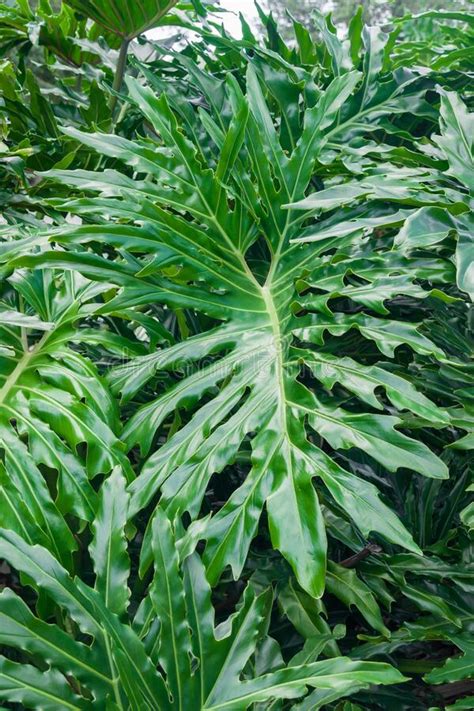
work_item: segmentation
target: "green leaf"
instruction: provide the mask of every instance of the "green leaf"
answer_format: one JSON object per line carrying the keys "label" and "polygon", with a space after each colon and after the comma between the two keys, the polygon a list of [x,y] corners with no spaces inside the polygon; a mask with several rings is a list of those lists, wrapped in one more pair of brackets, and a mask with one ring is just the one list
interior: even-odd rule
{"label": "green leaf", "polygon": [[0,424],[0,445],[4,451],[5,463],[5,472],[9,479],[7,486],[10,490],[10,496],[21,501],[27,508],[34,524],[33,538],[45,544],[67,568],[71,568],[71,553],[77,549],[77,545],[67,524],[51,497],[47,484],[26,447],[11,429]]}
{"label": "green leaf", "polygon": [[[67,130],[74,138],[147,176],[139,180],[111,168],[104,171],[59,171],[54,177],[96,196],[55,204],[88,220],[87,226],[61,226],[51,232],[51,239],[69,246],[67,251],[27,257],[17,262],[31,266],[56,265],[117,286],[116,296],[106,305],[107,314],[156,303],[217,319],[212,326],[169,347],[139,357],[109,373],[109,382],[124,395],[130,415],[123,436],[129,448],[138,445],[144,455],[151,451],[131,489],[129,516],[138,513],[161,491],[161,505],[171,519],[186,513],[194,520],[185,535],[184,547],[189,553],[200,539],[206,542],[203,558],[213,585],[229,563],[236,578],[240,575],[262,511],[266,507],[272,544],[288,559],[302,588],[317,598],[324,590],[326,539],[314,478],[320,477],[364,531],[377,530],[394,542],[417,551],[410,536],[389,508],[382,505],[371,484],[333,467],[335,450],[360,448],[392,472],[401,466],[433,478],[447,478],[447,468],[425,443],[395,429],[403,423],[392,411],[408,409],[439,426],[448,424],[448,416],[404,379],[376,365],[363,365],[363,358],[339,361],[315,348],[308,357],[320,374],[337,368],[337,380],[364,397],[368,407],[383,407],[374,390],[382,386],[389,400],[388,414],[374,414],[367,407],[356,413],[340,408],[335,394],[327,403],[313,397],[310,385],[298,383],[299,369],[291,362],[293,333],[318,344],[325,330],[344,335],[356,327],[392,358],[398,345],[408,344],[418,353],[443,358],[442,351],[418,331],[416,322],[391,317],[398,299],[438,297],[449,304],[453,298],[429,287],[430,282],[449,283],[453,272],[443,260],[427,264],[393,255],[395,232],[407,215],[390,209],[382,219],[379,208],[372,212],[371,198],[431,200],[426,187],[435,178],[428,170],[378,171],[354,184],[358,196],[368,201],[355,218],[341,221],[350,240],[330,259],[314,254],[312,243],[301,242],[300,215],[292,208],[304,198],[319,153],[329,136],[333,142],[341,117],[352,113],[355,90],[370,116],[381,64],[382,38],[376,33],[367,33],[367,75],[358,91],[359,72],[341,73],[306,111],[300,137],[293,151],[284,150],[268,98],[266,83],[251,66],[247,71],[247,94],[232,80],[219,85],[219,99],[226,107],[222,116],[212,92],[215,84],[192,71],[189,76],[209,98],[208,114],[185,111],[186,125],[181,127],[174,97],[157,96],[137,81],[128,80],[129,97],[153,127],[161,142]],[[202,518],[199,513],[213,476],[231,466],[248,440],[252,450],[252,467],[215,514]],[[315,319],[320,335],[314,338],[310,327],[300,330],[292,313],[295,301],[327,316]],[[196,140],[196,129],[207,131],[218,149],[214,169],[203,162],[202,146]],[[99,238],[124,256],[112,259],[75,249],[92,243]],[[186,375],[177,381],[166,377],[162,391],[154,392],[154,376],[186,364]],[[328,301],[348,297],[362,308],[359,313],[329,311]],[[325,290],[325,295],[301,297],[294,287],[310,274],[308,282]],[[257,238],[267,243],[268,255],[255,270],[248,247],[257,248]],[[164,437],[167,420],[176,409],[187,413],[182,425]],[[330,453],[325,456],[309,444],[312,428],[322,436]],[[351,193],[348,182],[329,189],[337,205]],[[140,569],[144,571],[152,562],[150,528]],[[379,246],[377,227],[386,225],[390,236]],[[374,320],[373,309],[389,318]],[[368,236],[358,243],[353,236],[363,232]],[[353,490],[356,483],[361,487],[359,500]],[[334,378],[320,375],[326,385]],[[370,120],[377,122],[379,107]],[[198,361],[209,358],[203,369]]]}
{"label": "green leaf", "polygon": [[46,331],[51,330],[55,325],[51,323],[45,322],[35,316],[31,316],[13,309],[0,309],[0,324],[18,326],[25,328],[33,328],[39,330]]}
{"label": "green leaf", "polygon": [[403,585],[401,588],[405,596],[412,600],[420,609],[425,610],[431,613],[434,613],[458,626],[462,626],[459,619],[450,608],[449,605],[442,600],[419,587],[414,587],[410,585]]}
{"label": "green leaf", "polygon": [[474,191],[473,167],[474,163],[474,146],[473,142],[474,126],[474,117],[468,112],[465,104],[455,92],[446,91],[440,88],[441,105],[440,116],[441,136],[432,137],[448,159],[449,167],[448,173],[456,178],[468,188],[470,192]]}
{"label": "green leaf", "polygon": [[457,219],[458,239],[455,258],[457,271],[457,283],[460,289],[468,293],[474,301],[474,269],[472,256],[473,246],[473,238],[472,234],[473,222],[472,215],[462,215]]}
{"label": "green leaf", "polygon": [[310,425],[336,449],[347,449],[364,444],[364,451],[391,471],[395,471],[402,466],[430,477],[443,479],[448,477],[448,471],[446,465],[423,444],[407,437],[393,428],[403,422],[398,418],[380,415],[370,415],[352,414],[341,409],[333,410],[319,405],[317,412],[308,411]]}
{"label": "green leaf", "polygon": [[101,599],[101,595],[77,578],[72,579],[67,572],[47,550],[38,546],[30,546],[14,533],[3,529],[0,533],[0,549],[2,557],[6,558],[17,570],[25,574],[32,585],[46,592],[60,606],[66,610],[78,625],[81,631],[92,636],[102,649],[102,657],[108,659],[110,677],[115,675],[115,658],[113,654],[115,650],[125,664],[121,669],[122,682],[140,703],[153,703],[158,699],[167,699],[162,677],[157,674],[142,645],[129,626],[120,623],[117,617],[108,611]]}
{"label": "green leaf", "polygon": [[[0,640],[2,645],[21,649],[31,654],[40,656],[46,659],[64,674],[71,674],[94,693],[97,702],[104,702],[105,698],[112,690],[112,680],[103,658],[97,649],[91,648],[73,639],[56,625],[47,624],[33,615],[28,607],[13,591],[5,588],[0,595],[0,617],[2,621]],[[53,691],[49,681],[45,686],[45,691]],[[26,681],[26,673],[22,678]]]}
{"label": "green leaf", "polygon": [[323,648],[325,654],[332,657],[340,655],[338,644],[325,618],[326,614],[323,603],[311,597],[306,593],[294,585],[292,580],[279,592],[278,599],[279,606],[301,636],[308,640],[326,639]]}
{"label": "green leaf", "polygon": [[410,215],[399,232],[395,241],[398,246],[399,244],[404,252],[408,252],[411,250],[431,246],[445,239],[450,232],[455,229],[455,222],[447,210],[435,207],[422,207]]}
{"label": "green leaf", "polygon": [[60,709],[85,709],[89,708],[88,702],[73,693],[66,679],[53,669],[42,672],[30,665],[17,663],[0,656],[0,699],[16,702],[31,708],[41,708],[47,711],[56,711]]}
{"label": "green leaf", "polygon": [[256,702],[263,701],[274,698],[296,698],[304,693],[306,686],[323,688],[346,687],[345,692],[349,683],[358,682],[359,688],[374,684],[390,684],[404,682],[404,677],[388,665],[377,663],[370,663],[352,662],[344,658],[340,658],[297,667],[284,669],[262,677],[255,681],[241,682],[237,696],[220,702],[209,699],[204,708],[210,710],[227,709],[235,711]]}
{"label": "green leaf", "polygon": [[86,2],[79,2],[75,0],[67,0],[68,4],[80,13],[89,17],[109,31],[128,39],[132,39],[159,24],[161,19],[176,4],[178,0],[147,0],[132,6],[124,0],[106,0],[102,3],[95,0],[86,0]]}
{"label": "green leaf", "polygon": [[407,409],[421,417],[437,423],[441,422],[448,425],[449,419],[448,415],[437,407],[411,385],[408,381],[377,366],[364,366],[348,358],[338,358],[326,353],[317,353],[295,350],[295,355],[301,357],[309,366],[316,377],[330,390],[338,382],[373,407],[380,410],[382,406],[375,394],[376,387],[383,388],[391,402],[400,410]]}
{"label": "green leaf", "polygon": [[358,576],[355,570],[349,569],[335,563],[331,563],[328,569],[327,582],[327,588],[329,592],[337,597],[348,606],[355,606],[371,626],[379,631],[386,636],[390,636],[390,632],[383,622],[381,613],[374,596],[368,587]]}
{"label": "green leaf", "polygon": [[[88,480],[99,473],[106,473],[119,462],[129,474],[130,468],[114,430],[117,426],[117,412],[111,396],[93,364],[67,345],[78,335],[77,323],[89,313],[91,300],[95,297],[94,289],[78,275],[57,275],[48,270],[34,273],[18,272],[10,277],[11,286],[27,320],[22,325],[0,324],[2,339],[13,348],[13,354],[0,357],[0,427],[4,449],[5,469],[31,509],[39,526],[47,535],[41,541],[57,553],[57,546],[63,548],[62,561],[69,567],[65,550],[75,550],[75,544],[62,519],[63,515],[71,512],[85,520],[92,520],[96,506],[96,493]],[[44,465],[58,473],[57,500],[53,501],[38,465]],[[88,446],[80,456],[77,448],[84,444]],[[40,338],[37,334],[38,330],[45,331]],[[46,330],[41,327],[46,323],[50,324]]]}
{"label": "green leaf", "polygon": [[295,327],[294,334],[304,341],[309,341],[319,345],[324,344],[324,336],[326,332],[335,336],[342,336],[353,328],[357,330],[366,338],[374,341],[381,352],[389,358],[393,358],[397,347],[403,344],[407,345],[417,353],[425,355],[433,354],[441,360],[445,357],[443,351],[418,330],[420,324],[408,323],[386,319],[375,318],[361,313],[347,316],[344,314],[336,313],[330,315],[323,314],[313,318],[303,320],[302,324]]}
{"label": "green leaf", "polygon": [[342,468],[329,458],[323,451],[312,448],[311,453],[311,460],[317,468],[318,474],[331,494],[333,498],[342,509],[347,511],[357,524],[365,538],[372,531],[376,531],[383,535],[388,540],[416,553],[421,553],[412,536],[392,510],[380,500],[378,490],[374,485],[367,482],[362,483],[360,478]]}
{"label": "green leaf", "polygon": [[435,668],[424,677],[426,682],[432,684],[438,684],[462,680],[471,677],[474,664],[474,646],[470,637],[466,635],[459,635],[450,637],[451,642],[457,646],[463,652],[459,656],[451,657],[447,660],[443,666]]}
{"label": "green leaf", "polygon": [[181,708],[192,699],[191,674],[191,640],[186,618],[185,596],[183,583],[178,571],[178,557],[170,524],[164,512],[159,507],[154,515],[153,526],[153,547],[155,566],[155,576],[150,589],[150,594],[154,609],[161,623],[160,635],[162,640],[159,649],[159,661],[166,673],[168,682],[173,698]]}
{"label": "green leaf", "polygon": [[113,472],[102,485],[100,494],[98,510],[92,527],[93,537],[89,549],[96,575],[96,588],[101,594],[107,607],[110,611],[120,615],[127,609],[129,594],[127,583],[130,570],[130,563],[127,551],[127,542],[124,529],[128,519],[128,506],[129,496],[126,491],[126,480],[119,468],[115,468]]}

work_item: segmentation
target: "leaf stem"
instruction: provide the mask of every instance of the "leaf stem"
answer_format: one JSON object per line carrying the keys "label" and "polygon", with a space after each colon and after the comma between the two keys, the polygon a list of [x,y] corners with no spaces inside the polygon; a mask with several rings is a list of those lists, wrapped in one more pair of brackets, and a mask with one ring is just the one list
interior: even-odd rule
{"label": "leaf stem", "polygon": [[107,657],[112,678],[111,681],[112,681],[113,691],[117,707],[122,711],[124,711],[124,707],[122,701],[119,685],[119,675],[115,675],[117,674],[113,658],[109,640],[107,632],[104,629],[104,640],[106,652]]}
{"label": "leaf stem", "polygon": [[[114,92],[119,92],[122,86],[124,76],[126,67],[128,50],[130,39],[124,37],[121,44],[112,87]],[[115,110],[118,98],[115,93],[111,97],[109,106],[112,113],[113,114]]]}
{"label": "leaf stem", "polygon": [[[20,331],[21,335],[21,341],[24,352],[27,353],[29,349],[27,329],[26,327],[21,327]],[[19,307],[21,312],[24,312],[24,301],[23,296],[19,293]]]}
{"label": "leaf stem", "polygon": [[357,553],[350,557],[340,562],[339,565],[348,568],[354,568],[361,561],[373,554],[376,554],[382,552],[382,548],[376,544],[372,543],[368,543],[366,546]]}
{"label": "leaf stem", "polygon": [[31,361],[44,344],[51,332],[46,332],[31,350],[24,352],[23,356],[18,361],[13,371],[9,374],[0,390],[0,406],[4,403],[12,388],[16,385],[17,381],[30,364]]}

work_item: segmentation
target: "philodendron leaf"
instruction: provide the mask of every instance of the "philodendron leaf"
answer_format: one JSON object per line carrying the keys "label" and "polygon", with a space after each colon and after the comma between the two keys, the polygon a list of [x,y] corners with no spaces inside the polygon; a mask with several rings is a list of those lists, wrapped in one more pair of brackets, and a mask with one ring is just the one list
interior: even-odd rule
{"label": "philodendron leaf", "polygon": [[328,591],[340,599],[349,606],[355,606],[371,626],[386,636],[390,636],[390,633],[383,621],[380,610],[374,597],[367,585],[360,579],[355,571],[333,563],[328,566],[327,583],[327,587]]}
{"label": "philodendron leaf", "polygon": [[474,666],[474,645],[471,637],[467,632],[463,635],[455,636],[450,636],[450,641],[461,650],[461,654],[452,656],[441,666],[435,668],[424,677],[426,682],[432,684],[438,684],[459,681],[471,677]]}
{"label": "philodendron leaf", "polygon": [[451,231],[455,229],[455,221],[448,211],[437,207],[421,207],[420,209],[411,214],[398,234],[395,243],[400,246],[403,252],[408,252],[413,249],[429,247],[440,242],[446,238]]}
{"label": "philodendron leaf", "polygon": [[158,25],[163,17],[177,4],[178,0],[146,0],[131,3],[126,0],[67,0],[67,3],[81,14],[90,18],[110,32],[129,40],[134,38]]}
{"label": "philodendron leaf", "polygon": [[456,178],[468,188],[471,194],[474,190],[474,175],[473,171],[474,161],[474,114],[468,112],[467,107],[459,96],[454,92],[449,92],[439,88],[441,103],[440,115],[441,119],[441,135],[432,137],[440,147],[447,159],[449,164],[448,172]]}
{"label": "philodendron leaf", "polygon": [[[51,230],[50,240],[67,248],[21,257],[15,263],[37,268],[49,263],[116,286],[114,294],[100,310],[104,316],[126,309],[148,308],[154,304],[200,316],[208,326],[168,347],[135,358],[110,370],[107,378],[115,393],[122,393],[129,417],[122,435],[129,449],[137,447],[146,458],[137,479],[129,485],[129,517],[146,508],[158,493],[169,518],[189,514],[192,521],[185,534],[184,549],[189,552],[201,539],[207,543],[203,555],[209,581],[216,584],[227,564],[238,578],[265,507],[272,543],[290,563],[303,590],[320,597],[325,585],[326,539],[318,492],[328,494],[349,514],[364,535],[373,530],[395,544],[419,553],[417,544],[389,506],[380,500],[375,486],[341,467],[337,452],[359,449],[384,468],[387,477],[400,468],[439,480],[448,477],[447,466],[428,445],[420,427],[410,428],[398,414],[407,411],[441,429],[450,423],[449,417],[420,386],[397,374],[371,351],[365,356],[368,338],[391,360],[400,346],[410,359],[414,352],[434,365],[445,357],[441,348],[420,331],[417,308],[430,310],[435,302],[451,304],[454,298],[443,290],[455,278],[451,262],[436,255],[427,262],[396,251],[417,218],[417,208],[450,203],[436,171],[387,165],[358,181],[349,179],[310,195],[312,175],[329,144],[334,160],[362,126],[387,128],[383,117],[394,107],[393,92],[406,99],[401,112],[414,110],[431,117],[423,86],[395,75],[382,97],[377,88],[383,42],[377,33],[366,34],[366,75],[342,70],[305,111],[293,150],[284,149],[278,127],[280,119],[265,98],[268,88],[250,64],[245,94],[232,76],[224,82],[189,69],[189,83],[205,96],[206,108],[189,112],[172,93],[157,95],[135,78],[128,81],[129,98],[160,140],[145,140],[67,130],[69,135],[114,161],[114,166],[103,171],[56,171],[48,175],[84,192],[81,198],[54,202],[54,207],[87,218],[87,225],[69,225]],[[250,467],[231,494],[212,515],[200,517],[213,475],[222,473],[250,445]],[[85,250],[98,240],[116,253],[114,259]],[[144,571],[153,561],[150,526],[140,569]],[[323,342],[338,335],[342,356]],[[176,411],[186,413],[170,431],[167,422]],[[165,378],[158,392],[153,386],[158,373]],[[310,345],[295,352],[298,337]],[[121,164],[133,168],[136,174],[121,172]],[[302,367],[307,363],[318,382]],[[327,213],[338,206],[342,216]],[[356,199],[358,206],[341,208]],[[359,401],[355,411],[351,395]]]}
{"label": "philodendron leaf", "polygon": [[74,693],[65,677],[55,670],[41,671],[30,665],[17,663],[0,656],[0,699],[4,699],[14,703],[18,703],[27,708],[40,708],[46,711],[56,711],[60,708],[77,709],[86,709],[91,707],[87,699],[82,699]]}
{"label": "philodendron leaf", "polygon": [[474,299],[474,261],[473,257],[474,247],[474,242],[473,231],[474,221],[471,214],[461,215],[457,220],[458,239],[455,258],[457,270],[457,282],[460,289],[468,293],[473,301]]}
{"label": "philodendron leaf", "polygon": [[119,615],[125,611],[128,603],[129,593],[127,582],[130,570],[130,563],[127,551],[127,542],[125,534],[125,528],[128,518],[128,508],[129,496],[126,490],[126,479],[118,466],[102,485],[97,513],[93,526],[93,538],[89,549],[96,574],[96,589],[100,591],[108,608]]}
{"label": "philodendron leaf", "polygon": [[[0,641],[2,645],[19,647],[25,652],[45,657],[57,669],[64,673],[72,673],[79,682],[88,685],[92,679],[99,699],[110,693],[111,685],[104,675],[104,664],[98,651],[78,641],[72,639],[67,633],[57,626],[48,624],[34,616],[26,604],[11,589],[5,588],[0,595],[0,618],[1,622]],[[45,685],[45,690],[52,690],[47,679]]]}
{"label": "philodendron leaf", "polygon": [[[90,480],[100,474],[108,474],[113,466],[121,465],[129,479],[133,474],[117,435],[117,409],[109,389],[94,364],[71,346],[74,339],[80,338],[80,323],[88,317],[96,288],[73,273],[61,274],[46,270],[34,273],[18,272],[9,277],[9,287],[19,309],[5,310],[6,317],[0,321],[0,337],[10,350],[0,354],[0,499],[0,525],[11,528],[32,542],[37,542],[49,549],[68,570],[72,570],[72,554],[78,547],[67,517],[72,515],[83,521],[93,521],[97,505],[97,494]],[[54,488],[45,472],[56,473]]]}
{"label": "philodendron leaf", "polygon": [[[418,249],[422,249],[440,243],[451,233],[457,233],[457,243],[455,257],[457,272],[457,283],[460,289],[474,298],[474,261],[472,257],[474,246],[473,235],[473,224],[472,215],[468,213],[452,217],[447,210],[434,207],[422,207],[407,219],[403,228],[397,236],[397,243],[405,253]],[[470,173],[474,170],[474,163],[473,161]]]}
{"label": "philodendron leaf", "polygon": [[25,328],[33,328],[37,330],[44,331],[52,330],[54,328],[54,324],[47,322],[45,322],[35,316],[26,314],[12,309],[6,309],[0,308],[0,324],[3,325],[19,326]]}
{"label": "philodendron leaf", "polygon": [[217,711],[221,709],[239,711],[252,703],[265,701],[274,698],[298,698],[303,694],[308,686],[323,689],[339,690],[336,699],[346,694],[355,687],[359,689],[366,688],[372,683],[385,684],[395,684],[405,681],[405,677],[388,665],[380,663],[373,663],[353,662],[346,658],[339,658],[297,667],[283,669],[251,681],[245,681],[240,684],[235,696],[220,702],[216,699],[211,698],[203,708],[209,711]]}

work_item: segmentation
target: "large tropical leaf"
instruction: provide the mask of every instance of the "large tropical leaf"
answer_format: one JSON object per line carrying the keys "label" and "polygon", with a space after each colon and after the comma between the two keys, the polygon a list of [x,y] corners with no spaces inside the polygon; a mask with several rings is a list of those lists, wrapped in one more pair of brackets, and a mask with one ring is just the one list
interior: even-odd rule
{"label": "large tropical leaf", "polygon": [[[449,303],[453,298],[441,289],[453,280],[452,263],[440,254],[421,261],[393,251],[395,235],[420,205],[451,205],[451,197],[435,169],[413,170],[388,162],[380,166],[367,158],[367,178],[358,182],[331,177],[352,143],[386,125],[385,115],[395,109],[431,120],[433,109],[425,100],[426,79],[404,74],[380,82],[383,37],[374,30],[365,34],[365,72],[347,71],[336,76],[305,113],[291,154],[284,150],[258,74],[249,65],[245,95],[233,79],[224,82],[194,73],[192,78],[207,100],[207,110],[185,115],[195,130],[187,135],[164,94],[159,97],[136,81],[129,81],[130,100],[143,112],[156,137],[134,142],[112,135],[68,133],[107,156],[121,160],[128,171],[56,171],[53,176],[84,192],[84,197],[54,205],[84,217],[84,226],[57,229],[49,239],[67,244],[111,245],[122,255],[110,260],[90,251],[70,250],[23,258],[20,263],[31,266],[52,263],[118,285],[117,295],[102,308],[104,313],[156,303],[205,315],[209,328],[173,346],[131,361],[111,371],[110,383],[126,402],[137,397],[156,374],[195,364],[194,370],[139,407],[125,425],[124,441],[149,456],[130,490],[132,515],[147,505],[159,490],[169,515],[188,513],[197,520],[186,533],[187,547],[204,538],[207,542],[204,558],[209,579],[216,582],[228,563],[238,577],[265,505],[273,544],[292,565],[302,587],[316,597],[323,591],[326,549],[324,523],[314,483],[327,489],[337,504],[352,516],[364,535],[375,530],[387,540],[414,551],[419,550],[393,511],[379,498],[375,486],[342,467],[338,453],[359,448],[390,473],[400,468],[438,479],[447,477],[447,467],[423,442],[415,420],[441,428],[449,423],[449,415],[398,372],[357,341],[358,357],[352,357],[355,341],[336,338],[324,344],[325,333],[339,335],[357,330],[390,358],[399,344],[442,360],[442,351],[417,329],[416,310],[427,299]],[[200,518],[201,506],[213,474],[226,468],[249,439],[252,447],[251,466],[244,480],[215,515]],[[190,412],[184,423],[157,448],[155,439],[177,409]],[[304,197],[311,182],[326,180],[325,189]],[[208,135],[200,146],[194,139],[204,128]],[[415,424],[414,435],[407,434],[407,421]],[[400,412],[409,410],[415,417],[400,419]]]}

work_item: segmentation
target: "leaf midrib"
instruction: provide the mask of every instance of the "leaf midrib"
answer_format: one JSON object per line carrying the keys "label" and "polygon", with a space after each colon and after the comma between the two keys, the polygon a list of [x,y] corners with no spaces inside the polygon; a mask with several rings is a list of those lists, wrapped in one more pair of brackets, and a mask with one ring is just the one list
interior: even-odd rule
{"label": "leaf midrib", "polygon": [[30,351],[24,352],[23,356],[19,359],[16,366],[6,379],[0,391],[0,407],[2,406],[13,388],[16,386],[17,382],[25,370],[27,370],[31,362],[44,345],[51,332],[47,332],[33,347]]}

